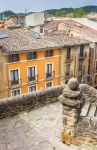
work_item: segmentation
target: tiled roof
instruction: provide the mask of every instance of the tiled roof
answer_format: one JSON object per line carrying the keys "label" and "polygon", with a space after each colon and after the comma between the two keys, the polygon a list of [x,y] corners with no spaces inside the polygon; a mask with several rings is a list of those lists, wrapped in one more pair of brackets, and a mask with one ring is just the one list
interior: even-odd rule
{"label": "tiled roof", "polygon": [[89,43],[89,41],[80,39],[81,38],[76,38],[65,35],[63,31],[63,33],[56,34],[52,33],[47,35],[40,36],[42,37],[38,39],[32,36],[32,32],[31,30],[23,29],[17,29],[15,30],[2,30],[1,29],[0,34],[5,34],[10,37],[8,38],[0,39],[0,46],[3,47],[3,52],[7,53],[18,52],[30,51],[37,50],[46,49],[55,48],[59,48],[69,46],[71,46]]}

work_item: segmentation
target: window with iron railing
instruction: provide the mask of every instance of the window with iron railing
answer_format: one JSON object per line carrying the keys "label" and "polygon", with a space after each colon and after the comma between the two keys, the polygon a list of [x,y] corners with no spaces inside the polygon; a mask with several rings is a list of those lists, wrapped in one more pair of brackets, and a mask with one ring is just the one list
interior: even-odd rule
{"label": "window with iron railing", "polygon": [[11,96],[15,96],[20,95],[20,89],[16,89],[16,90],[11,91]]}
{"label": "window with iron railing", "polygon": [[53,83],[51,82],[47,82],[46,84],[46,88],[52,87],[53,85]]}
{"label": "window with iron railing", "polygon": [[15,70],[11,70],[10,73],[10,86],[12,86],[20,84],[19,74],[19,70],[17,69]]}
{"label": "window with iron railing", "polygon": [[29,52],[27,56],[27,58],[28,60],[33,59],[37,59],[37,53],[35,52]]}
{"label": "window with iron railing", "polygon": [[35,92],[36,90],[36,85],[31,86],[29,88],[29,92]]}
{"label": "window with iron railing", "polygon": [[46,78],[49,78],[54,77],[54,73],[52,64],[46,64]]}
{"label": "window with iron railing", "polygon": [[8,62],[15,62],[20,61],[19,54],[11,54],[13,55],[8,55]]}
{"label": "window with iron railing", "polygon": [[53,50],[46,50],[45,53],[45,57],[50,57],[54,55],[54,54]]}
{"label": "window with iron railing", "polygon": [[32,67],[28,67],[28,82],[36,81],[37,80],[36,67],[34,66]]}

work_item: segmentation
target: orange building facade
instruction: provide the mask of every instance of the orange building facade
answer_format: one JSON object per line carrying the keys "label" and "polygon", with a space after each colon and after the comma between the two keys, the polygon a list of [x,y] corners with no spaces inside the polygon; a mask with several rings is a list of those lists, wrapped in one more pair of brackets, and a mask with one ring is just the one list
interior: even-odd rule
{"label": "orange building facade", "polygon": [[3,73],[4,81],[3,85],[5,85],[5,87],[3,90],[6,92],[5,97],[14,96],[31,92],[48,88],[54,86],[59,85],[60,80],[59,82],[60,73],[59,69],[60,55],[60,50],[58,49],[54,49],[50,50],[42,50],[31,52],[20,53],[8,55],[2,55],[3,61]]}

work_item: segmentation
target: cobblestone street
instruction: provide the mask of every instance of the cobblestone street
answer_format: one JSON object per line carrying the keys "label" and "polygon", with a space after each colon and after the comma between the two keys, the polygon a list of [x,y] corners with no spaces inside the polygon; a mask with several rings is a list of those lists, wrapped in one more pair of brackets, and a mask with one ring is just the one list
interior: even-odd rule
{"label": "cobblestone street", "polygon": [[1,119],[0,122],[0,150],[97,150],[97,147],[93,148],[92,147],[88,147],[88,148],[83,145],[82,146],[78,148],[78,147],[73,145],[69,146],[65,145],[61,143],[61,137],[60,139],[61,131],[62,127],[61,126],[62,118],[61,120],[62,111],[61,104],[57,102],[58,103],[51,104],[40,108],[29,112],[25,112],[13,117],[9,118]]}

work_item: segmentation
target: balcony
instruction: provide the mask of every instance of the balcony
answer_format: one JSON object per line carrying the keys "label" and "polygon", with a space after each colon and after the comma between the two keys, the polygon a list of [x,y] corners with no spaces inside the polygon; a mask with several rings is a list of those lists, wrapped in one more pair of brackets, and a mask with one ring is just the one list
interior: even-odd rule
{"label": "balcony", "polygon": [[46,80],[52,80],[55,76],[55,71],[54,71],[50,73],[46,73],[45,76]]}
{"label": "balcony", "polygon": [[38,82],[38,75],[34,75],[36,76],[28,77],[27,80],[28,84],[34,84]]}
{"label": "balcony", "polygon": [[17,79],[19,80],[9,80],[9,85],[11,89],[18,88],[20,88],[22,84],[22,83],[21,79]]}

